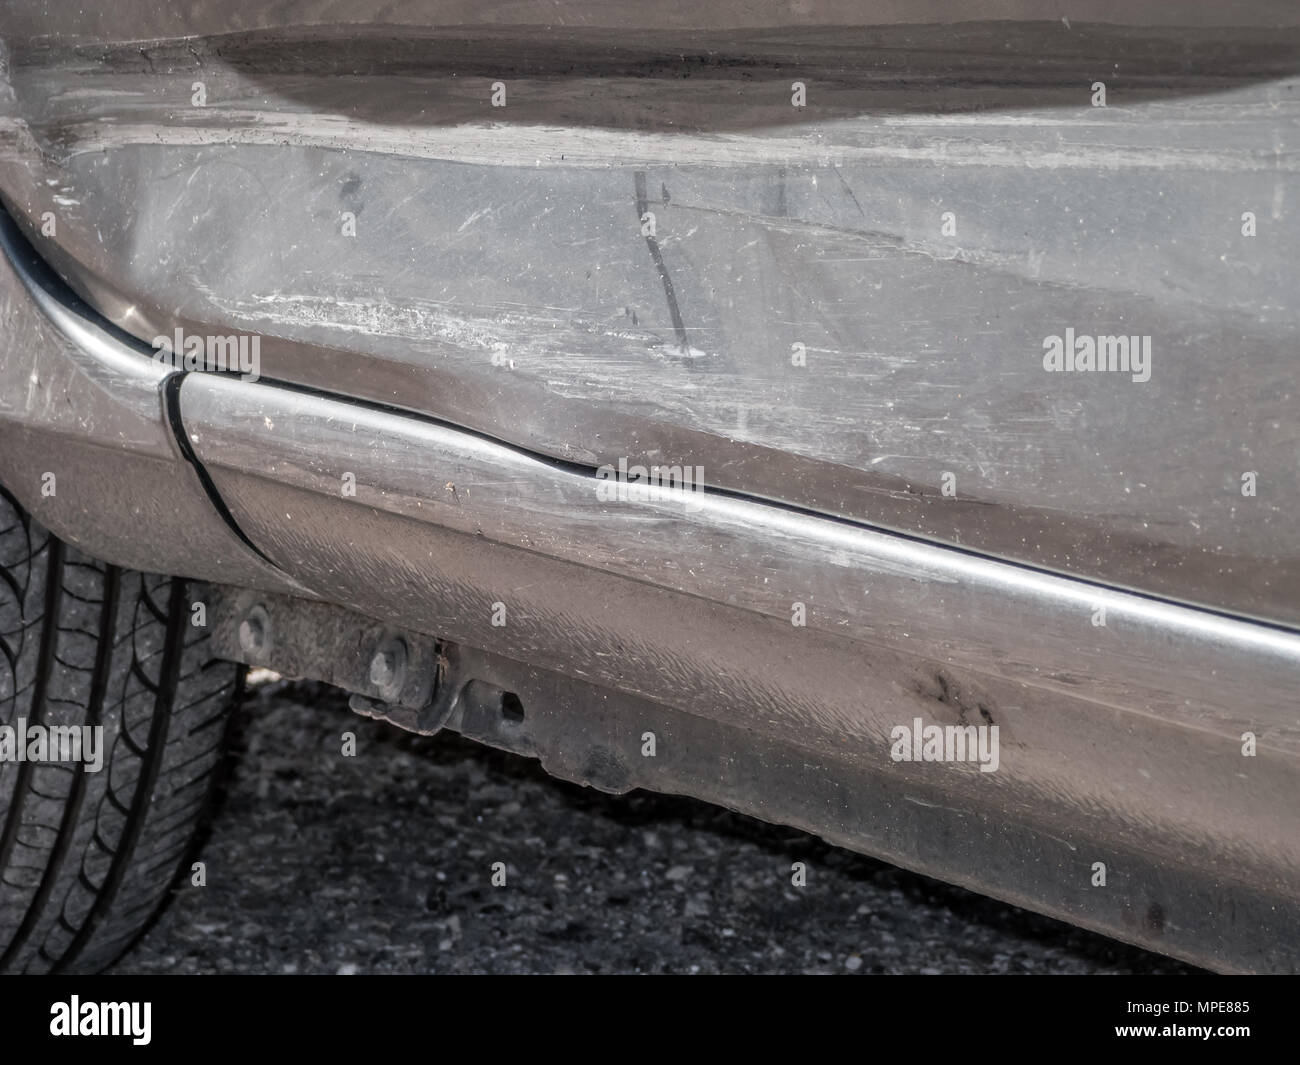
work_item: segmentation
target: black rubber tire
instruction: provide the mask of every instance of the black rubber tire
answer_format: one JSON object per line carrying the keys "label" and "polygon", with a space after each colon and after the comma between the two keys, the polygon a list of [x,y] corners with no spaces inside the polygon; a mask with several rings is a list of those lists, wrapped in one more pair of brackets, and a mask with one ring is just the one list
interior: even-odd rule
{"label": "black rubber tire", "polygon": [[102,769],[92,772],[85,762],[0,761],[0,972],[94,972],[113,964],[155,916],[182,870],[188,876],[195,831],[212,795],[212,783],[222,760],[230,711],[242,685],[243,667],[211,659],[205,629],[191,624],[191,607],[184,580],[123,570],[91,559],[50,535],[0,489],[0,726],[96,725],[103,726]]}

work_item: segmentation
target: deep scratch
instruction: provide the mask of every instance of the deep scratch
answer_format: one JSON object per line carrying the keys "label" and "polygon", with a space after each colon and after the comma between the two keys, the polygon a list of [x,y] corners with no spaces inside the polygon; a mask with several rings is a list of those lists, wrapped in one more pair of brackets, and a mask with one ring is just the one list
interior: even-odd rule
{"label": "deep scratch", "polygon": [[[645,239],[663,285],[670,314],[680,350],[684,354],[690,350],[686,329],[677,302],[673,285],[670,277],[656,236],[652,233],[646,233]],[[635,178],[636,207],[638,223],[644,218],[648,210],[648,203],[646,185],[646,174],[642,171],[636,171]]]}

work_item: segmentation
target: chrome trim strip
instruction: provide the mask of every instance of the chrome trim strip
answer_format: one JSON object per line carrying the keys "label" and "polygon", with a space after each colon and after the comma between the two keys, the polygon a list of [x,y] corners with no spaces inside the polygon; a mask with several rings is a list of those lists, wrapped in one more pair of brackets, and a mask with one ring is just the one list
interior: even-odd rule
{"label": "chrome trim strip", "polygon": [[[1267,728],[1269,745],[1300,755],[1300,721],[1294,699],[1300,677],[1300,635],[764,504],[703,492],[666,489],[660,501],[600,502],[596,493],[602,481],[464,432],[301,392],[192,374],[181,391],[182,414],[197,456],[208,468],[270,479],[276,483],[471,535],[790,623],[793,602],[807,604],[807,628],[1025,684],[1235,737],[1248,728]],[[341,495],[343,473],[356,475],[356,497]]]}

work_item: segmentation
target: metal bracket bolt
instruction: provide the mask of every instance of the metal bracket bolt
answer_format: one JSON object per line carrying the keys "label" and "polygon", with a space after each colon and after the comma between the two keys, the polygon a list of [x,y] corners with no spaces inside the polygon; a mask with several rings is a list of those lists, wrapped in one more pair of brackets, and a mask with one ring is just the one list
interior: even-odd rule
{"label": "metal bracket bolt", "polygon": [[369,670],[369,679],[376,688],[381,698],[388,702],[396,702],[400,696],[405,682],[407,662],[407,652],[405,643],[400,639],[389,639],[379,646],[371,660]]}
{"label": "metal bracket bolt", "polygon": [[252,608],[240,623],[238,633],[240,647],[246,654],[257,655],[267,647],[270,623],[268,614],[264,606],[258,604]]}

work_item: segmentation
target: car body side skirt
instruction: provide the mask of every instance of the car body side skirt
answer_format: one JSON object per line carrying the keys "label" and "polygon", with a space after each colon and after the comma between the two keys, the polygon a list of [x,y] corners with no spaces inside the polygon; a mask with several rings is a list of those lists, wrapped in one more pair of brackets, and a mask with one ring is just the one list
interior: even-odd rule
{"label": "car body side skirt", "polygon": [[[169,373],[42,279],[8,234],[11,257],[0,280],[7,329],[0,376],[0,479],[47,527],[109,561],[282,596],[276,614],[311,600],[342,605],[395,633],[457,646],[462,666],[449,681],[458,701],[445,722],[471,736],[538,757],[556,774],[616,791],[641,786],[691,794],[817,833],[846,846],[1181,958],[1235,972],[1300,968],[1300,726],[1295,707],[1300,635],[1278,628],[1120,591],[736,495],[668,487],[646,497],[632,486],[421,418],[276,384],[191,372],[167,388]],[[913,732],[997,728],[998,765],[911,756]],[[507,715],[484,691],[515,694],[525,716]]]}

